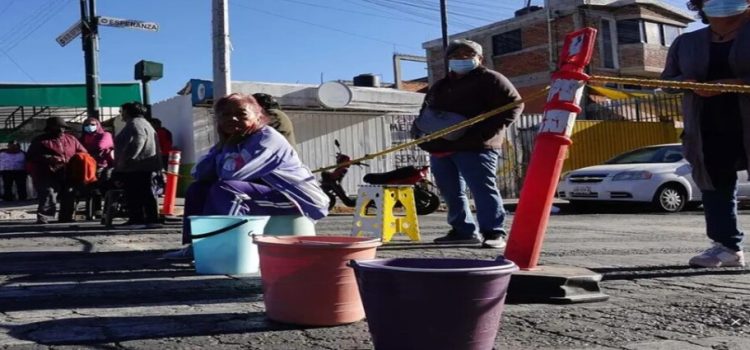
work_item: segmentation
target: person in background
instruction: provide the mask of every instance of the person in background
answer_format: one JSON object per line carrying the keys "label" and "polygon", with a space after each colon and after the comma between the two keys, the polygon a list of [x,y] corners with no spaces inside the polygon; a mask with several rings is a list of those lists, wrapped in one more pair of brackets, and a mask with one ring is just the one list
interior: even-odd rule
{"label": "person in background", "polygon": [[160,148],[161,155],[162,159],[162,169],[166,171],[170,151],[173,149],[173,137],[171,132],[166,128],[162,126],[161,120],[153,117],[150,121],[152,125],[156,132]]}
{"label": "person in background", "polygon": [[[747,170],[750,162],[750,94],[724,93],[697,89],[682,91],[682,98],[684,129],[682,137],[683,153],[692,168],[692,177],[702,194],[707,237],[712,241],[712,246],[689,260],[689,265],[703,267],[737,267],[746,265],[742,244],[744,234],[738,226],[737,213],[737,170]],[[750,0],[690,0],[687,7],[697,12],[708,27],[681,35],[671,44],[662,79],[691,82],[736,84],[750,85]]]}
{"label": "person in background", "polygon": [[73,222],[74,204],[73,188],[66,178],[65,173],[65,167],[71,158],[78,152],[86,153],[86,150],[76,137],[65,132],[68,126],[64,119],[60,117],[51,117],[46,119],[44,133],[34,138],[31,142],[27,155],[27,160],[32,178],[38,197],[37,223],[46,224],[57,212],[57,201],[61,202],[58,218],[58,222]]}
{"label": "person in background", "polygon": [[13,190],[15,185],[15,191],[18,200],[26,200],[27,196],[27,173],[25,169],[26,153],[22,151],[19,144],[14,139],[8,143],[7,148],[0,151],[0,172],[2,172],[3,188],[3,200],[9,202],[14,200]]}
{"label": "person in background", "polygon": [[278,102],[271,95],[262,93],[256,93],[252,95],[263,109],[264,113],[268,120],[266,124],[273,128],[283,135],[292,146],[296,148],[296,142],[293,125],[288,115],[280,109]]}
{"label": "person in background", "polygon": [[111,177],[114,166],[114,143],[112,135],[108,131],[104,130],[99,120],[91,117],[84,120],[82,127],[82,134],[80,138],[81,143],[92,157],[96,160],[97,166],[97,183],[98,191],[94,191],[92,196],[93,210],[96,213],[101,211],[101,201],[102,203],[101,191],[105,188]]}
{"label": "person in background", "polygon": [[[504,249],[506,232],[504,228],[505,213],[500,192],[497,185],[496,172],[505,129],[522,113],[523,104],[490,118],[468,128],[461,137],[453,141],[442,138],[420,144],[421,148],[430,153],[431,169],[448,209],[447,222],[452,227],[446,236],[435,239],[437,244],[475,244],[481,242],[483,247]],[[446,53],[450,69],[448,76],[436,82],[429,90],[425,97],[423,109],[428,107],[435,110],[459,114],[467,118],[471,118],[521,99],[520,94],[505,76],[483,66],[482,46],[470,40],[453,40],[447,48]],[[477,224],[473,219],[466,193],[467,185],[473,195],[477,214]],[[475,236],[478,232],[482,237],[481,241]]]}
{"label": "person in background", "polygon": [[153,174],[161,169],[162,164],[156,132],[145,117],[146,109],[140,102],[131,102],[121,105],[121,115],[125,125],[115,138],[115,164],[114,175],[116,182],[124,187],[127,204],[128,221],[120,227],[136,229],[160,227],[158,214],[157,201],[151,188]]}
{"label": "person in background", "polygon": [[[217,100],[214,107],[220,141],[195,166],[192,174],[196,181],[190,185],[186,193],[183,226],[183,244],[192,243],[188,216],[195,215],[304,215],[315,221],[327,216],[328,198],[309,169],[302,163],[294,149],[279,132],[265,124],[263,110],[252,96],[235,93]],[[192,259],[192,246],[189,245],[181,250],[164,254],[163,259]]]}

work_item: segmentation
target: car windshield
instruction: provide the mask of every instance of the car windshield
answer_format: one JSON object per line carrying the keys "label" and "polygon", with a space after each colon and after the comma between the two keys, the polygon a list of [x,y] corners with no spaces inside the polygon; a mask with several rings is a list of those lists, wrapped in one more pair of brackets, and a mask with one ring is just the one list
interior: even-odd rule
{"label": "car windshield", "polygon": [[605,164],[626,164],[649,163],[672,163],[677,162],[683,159],[681,148],[678,144],[673,146],[665,146],[641,148],[619,155],[605,162]]}

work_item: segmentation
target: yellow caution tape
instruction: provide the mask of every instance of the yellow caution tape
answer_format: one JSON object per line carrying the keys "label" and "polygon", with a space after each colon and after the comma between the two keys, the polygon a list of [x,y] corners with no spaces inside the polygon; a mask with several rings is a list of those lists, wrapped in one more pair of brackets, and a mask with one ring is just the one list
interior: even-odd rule
{"label": "yellow caution tape", "polygon": [[320,168],[313,171],[315,173],[333,169],[340,167],[349,165],[366,160],[370,160],[403,149],[426,142],[437,139],[453,132],[470,126],[501,113],[511,110],[519,105],[536,99],[545,96],[550,87],[548,86],[541,90],[522,99],[486,112],[472,118],[420,138],[371,154],[366,154],[365,156],[355,159],[353,159],[348,162]]}
{"label": "yellow caution tape", "polygon": [[658,88],[685,89],[737,93],[750,93],[750,85],[728,84],[708,83],[704,83],[664,80],[636,78],[632,78],[605,76],[592,76],[588,83],[595,83],[599,84],[610,83],[615,83],[635,85]]}

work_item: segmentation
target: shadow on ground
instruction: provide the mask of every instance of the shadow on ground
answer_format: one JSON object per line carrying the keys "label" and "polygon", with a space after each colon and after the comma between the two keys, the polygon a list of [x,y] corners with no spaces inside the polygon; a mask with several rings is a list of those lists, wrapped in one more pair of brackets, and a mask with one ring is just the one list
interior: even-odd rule
{"label": "shadow on ground", "polygon": [[132,340],[177,337],[202,336],[292,330],[300,327],[282,324],[268,320],[263,312],[198,314],[130,317],[86,317],[61,319],[37,322],[16,326],[0,326],[8,329],[11,336],[17,339],[29,341],[45,345],[72,345],[120,342]]}

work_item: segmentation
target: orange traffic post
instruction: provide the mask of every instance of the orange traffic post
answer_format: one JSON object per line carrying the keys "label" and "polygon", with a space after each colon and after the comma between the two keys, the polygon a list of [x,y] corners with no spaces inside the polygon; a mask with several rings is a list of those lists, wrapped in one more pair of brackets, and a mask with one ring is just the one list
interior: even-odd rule
{"label": "orange traffic post", "polygon": [[181,152],[179,151],[170,151],[168,160],[164,193],[164,198],[162,212],[163,215],[168,216],[174,215],[174,210],[178,179],[179,179],[179,171]]}
{"label": "orange traffic post", "polygon": [[564,302],[576,302],[606,300],[607,296],[599,292],[598,283],[601,277],[588,270],[580,268],[545,266],[540,269],[537,265],[556,189],[568,147],[572,143],[570,138],[576,117],[581,111],[579,105],[585,85],[590,76],[582,73],[591,60],[597,31],[592,28],[585,28],[567,35],[559,58],[558,69],[552,76],[552,81],[542,122],[535,143],[505,251],[505,258],[517,264],[523,270],[513,275],[508,293],[509,300],[521,301],[528,300],[534,301],[538,300]]}

